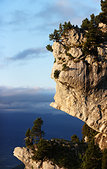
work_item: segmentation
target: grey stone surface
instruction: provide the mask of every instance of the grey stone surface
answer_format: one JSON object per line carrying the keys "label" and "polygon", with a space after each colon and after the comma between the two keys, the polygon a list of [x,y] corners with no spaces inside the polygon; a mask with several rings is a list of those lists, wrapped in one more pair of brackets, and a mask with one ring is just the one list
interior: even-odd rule
{"label": "grey stone surface", "polygon": [[[107,134],[107,56],[106,52],[107,48],[106,44],[101,44],[101,45],[98,49],[98,54],[100,58],[100,62],[94,61],[93,56],[87,55],[85,61],[81,60],[80,58],[78,62],[75,62],[75,59],[78,58],[83,55],[82,50],[77,44],[80,44],[85,41],[84,35],[83,34],[79,35],[79,33],[74,30],[73,29],[70,33],[69,31],[68,39],[64,41],[65,45],[69,45],[73,46],[73,47],[69,49],[69,53],[75,58],[73,59],[66,55],[63,45],[56,42],[53,43],[53,54],[56,59],[56,61],[53,66],[52,71],[51,77],[55,80],[56,84],[56,93],[54,98],[55,102],[51,103],[51,106],[55,108],[63,111],[73,116],[74,116],[87,123],[90,127],[99,132]],[[54,74],[55,70],[59,70],[60,72],[59,76],[58,78],[54,78]]]}

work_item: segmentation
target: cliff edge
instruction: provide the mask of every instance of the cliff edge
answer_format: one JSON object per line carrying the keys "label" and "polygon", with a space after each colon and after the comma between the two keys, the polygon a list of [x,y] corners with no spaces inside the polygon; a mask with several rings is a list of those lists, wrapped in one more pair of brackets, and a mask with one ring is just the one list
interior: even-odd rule
{"label": "cliff edge", "polygon": [[[52,47],[53,51],[53,54],[55,59],[52,71],[51,77],[55,80],[56,84],[56,93],[54,97],[55,102],[51,102],[51,106],[55,108],[63,111],[69,114],[70,115],[74,116],[85,122],[88,126],[95,130],[103,134],[104,135],[102,136],[106,138],[105,140],[107,140],[107,100],[106,101],[107,95],[107,42],[101,43],[98,48],[97,46],[98,56],[99,60],[95,60],[95,55],[86,54],[85,57],[82,49],[82,45],[86,40],[84,33],[80,32],[76,29],[72,29],[68,31],[66,38],[63,37],[63,39],[62,43],[58,42],[54,42]],[[99,28],[103,31],[107,32],[107,26],[104,24],[100,23]],[[69,47],[68,51],[67,52],[65,46]],[[107,147],[107,141],[105,141],[105,147]],[[100,135],[101,138],[101,134]]]}
{"label": "cliff edge", "polygon": [[46,160],[48,161],[45,161],[41,162],[43,161],[36,162],[36,161],[32,159],[33,153],[33,151],[24,147],[17,147],[15,148],[13,153],[15,157],[16,157],[21,161],[23,162],[26,168],[27,169],[63,169],[65,168],[61,168],[54,164],[53,163],[53,162]]}
{"label": "cliff edge", "polygon": [[[69,114],[78,118],[86,123],[90,127],[95,130],[99,132],[96,136],[95,139],[101,149],[107,148],[107,99],[106,101],[107,93],[107,42],[101,43],[97,48],[98,54],[97,56],[89,54],[85,55],[84,54],[82,46],[86,42],[86,38],[84,32],[79,31],[79,29],[73,28],[67,32],[66,36],[62,37],[64,39],[53,43],[52,50],[53,48],[53,54],[55,59],[52,71],[51,77],[55,80],[56,84],[56,93],[54,97],[55,102],[51,102],[51,106],[55,108],[63,111]],[[27,169],[33,168],[37,169],[41,168],[42,169],[61,169],[57,165],[50,161],[41,161],[37,162],[37,161],[32,159],[33,153],[32,149],[17,147],[14,150],[14,156],[16,157],[24,163]],[[105,24],[99,24],[99,27],[102,31],[107,32],[107,28]]]}

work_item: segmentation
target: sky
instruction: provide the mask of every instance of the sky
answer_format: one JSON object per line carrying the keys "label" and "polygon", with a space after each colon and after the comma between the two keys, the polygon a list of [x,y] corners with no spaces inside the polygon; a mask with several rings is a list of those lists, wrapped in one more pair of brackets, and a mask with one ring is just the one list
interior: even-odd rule
{"label": "sky", "polygon": [[65,21],[69,21],[75,25],[81,25],[83,19],[88,18],[93,12],[96,16],[100,11],[100,0],[50,0],[6,0],[0,0],[0,91],[5,92],[9,91],[13,92],[15,87],[17,93],[21,89],[31,91],[32,88],[34,92],[38,89],[55,89],[55,82],[51,78],[51,72],[54,60],[52,53],[46,50],[46,45],[50,43],[49,40],[49,34],[53,32],[53,30],[58,28],[59,23],[64,23]]}

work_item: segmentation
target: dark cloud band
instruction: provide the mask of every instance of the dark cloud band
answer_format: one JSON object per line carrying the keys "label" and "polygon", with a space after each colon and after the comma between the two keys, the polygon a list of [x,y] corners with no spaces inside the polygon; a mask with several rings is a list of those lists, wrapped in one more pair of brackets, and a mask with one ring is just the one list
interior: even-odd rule
{"label": "dark cloud band", "polygon": [[32,88],[12,88],[0,87],[0,113],[7,112],[25,112],[32,112],[36,110],[37,108],[42,109],[46,108],[50,109],[50,102],[54,101],[53,100],[54,93],[54,89]]}
{"label": "dark cloud band", "polygon": [[19,60],[23,60],[27,59],[36,58],[43,57],[45,53],[46,55],[47,51],[45,48],[30,48],[32,49],[27,49],[20,52],[14,56],[10,58],[10,60],[15,61]]}

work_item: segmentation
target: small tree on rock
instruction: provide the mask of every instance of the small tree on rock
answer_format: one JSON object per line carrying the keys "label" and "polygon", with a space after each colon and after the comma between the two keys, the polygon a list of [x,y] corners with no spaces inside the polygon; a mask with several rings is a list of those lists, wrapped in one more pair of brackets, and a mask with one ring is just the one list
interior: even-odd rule
{"label": "small tree on rock", "polygon": [[94,137],[98,132],[89,127],[86,123],[85,123],[82,128],[83,139],[83,141],[86,136],[88,140],[88,142],[92,141]]}
{"label": "small tree on rock", "polygon": [[93,141],[89,143],[88,146],[87,150],[86,151],[84,157],[83,155],[83,159],[82,168],[85,169],[101,169],[101,164],[102,154],[100,148],[96,145],[95,145]]}
{"label": "small tree on rock", "polygon": [[90,22],[87,18],[83,20],[82,23],[81,28],[87,30],[89,29],[89,26]]}
{"label": "small tree on rock", "polygon": [[25,140],[25,144],[28,148],[34,145],[35,144],[37,144],[40,140],[41,139],[42,139],[44,135],[44,130],[43,132],[41,128],[43,124],[43,120],[41,118],[38,118],[33,122],[34,124],[31,130],[29,127],[25,135],[26,136]]}
{"label": "small tree on rock", "polygon": [[80,142],[78,137],[76,136],[78,135],[73,134],[75,135],[71,136],[71,142],[75,143],[79,143]]}
{"label": "small tree on rock", "polygon": [[52,45],[50,45],[50,44],[46,46],[46,49],[51,52],[53,52]]}
{"label": "small tree on rock", "polygon": [[31,133],[33,140],[34,143],[38,143],[40,140],[40,138],[41,140],[44,135],[44,130],[43,132],[41,128],[43,124],[43,120],[41,118],[37,118],[33,123],[34,124],[31,130]]}
{"label": "small tree on rock", "polygon": [[31,135],[31,131],[29,127],[25,135],[26,136],[25,140],[25,144],[27,147],[31,147],[33,144],[32,136]]}

